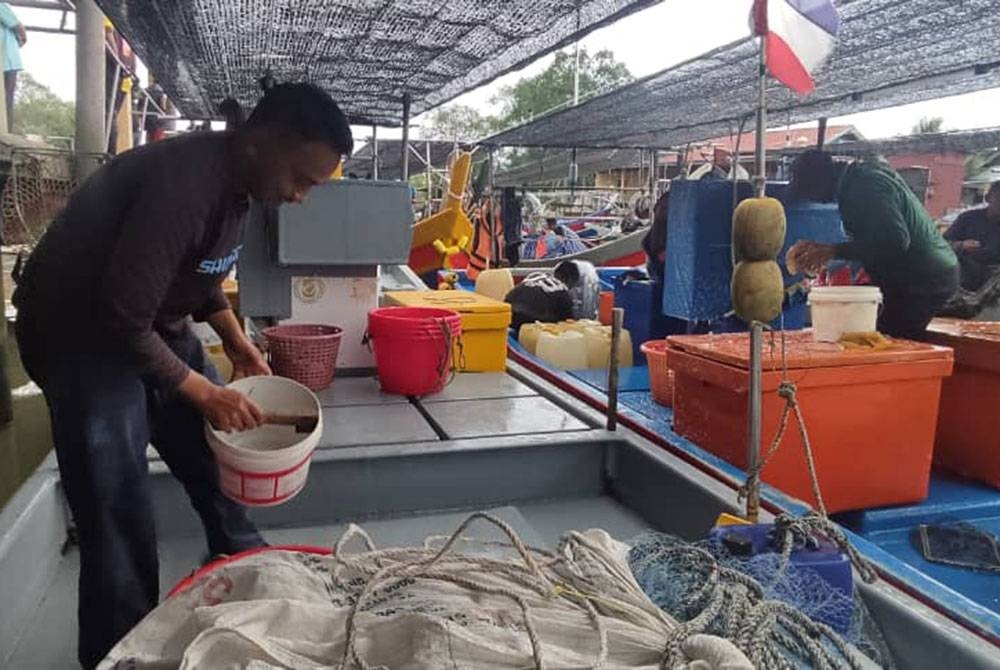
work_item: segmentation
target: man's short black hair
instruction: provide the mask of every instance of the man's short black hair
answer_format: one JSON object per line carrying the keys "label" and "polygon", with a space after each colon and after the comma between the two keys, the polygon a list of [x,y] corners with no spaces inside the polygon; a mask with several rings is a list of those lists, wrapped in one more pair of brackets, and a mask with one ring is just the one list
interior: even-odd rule
{"label": "man's short black hair", "polygon": [[337,104],[325,91],[310,83],[282,83],[269,88],[246,121],[246,127],[276,126],[296,135],[307,141],[325,143],[345,157],[353,151],[353,138],[348,120]]}
{"label": "man's short black hair", "polygon": [[837,180],[837,171],[835,163],[831,155],[823,150],[812,149],[802,153],[794,162],[791,169],[791,189],[793,194],[799,197],[822,201],[833,197],[834,187]]}

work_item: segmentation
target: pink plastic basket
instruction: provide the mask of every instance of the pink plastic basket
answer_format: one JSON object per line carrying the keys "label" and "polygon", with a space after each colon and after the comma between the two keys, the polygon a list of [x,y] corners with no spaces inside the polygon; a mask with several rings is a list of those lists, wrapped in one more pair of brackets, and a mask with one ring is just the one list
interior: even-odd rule
{"label": "pink plastic basket", "polygon": [[278,375],[297,381],[312,390],[321,390],[329,386],[333,381],[338,353],[343,331],[340,327],[316,324],[303,324],[299,325],[283,325],[265,329],[263,333],[267,340],[272,369]]}

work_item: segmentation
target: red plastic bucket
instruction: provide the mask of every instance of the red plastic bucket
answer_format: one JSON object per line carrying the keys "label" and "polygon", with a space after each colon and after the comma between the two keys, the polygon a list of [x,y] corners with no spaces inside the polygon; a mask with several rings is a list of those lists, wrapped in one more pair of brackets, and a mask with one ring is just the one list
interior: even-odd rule
{"label": "red plastic bucket", "polygon": [[367,339],[373,347],[379,381],[383,392],[411,396],[422,396],[440,392],[444,387],[453,368],[453,349],[461,334],[461,316],[455,311],[426,307],[386,307],[369,311]]}
{"label": "red plastic bucket", "polygon": [[272,367],[275,374],[294,380],[314,391],[325,389],[332,383],[343,330],[338,327],[318,324],[301,324],[299,325],[284,325],[267,328],[263,332],[267,340]]}

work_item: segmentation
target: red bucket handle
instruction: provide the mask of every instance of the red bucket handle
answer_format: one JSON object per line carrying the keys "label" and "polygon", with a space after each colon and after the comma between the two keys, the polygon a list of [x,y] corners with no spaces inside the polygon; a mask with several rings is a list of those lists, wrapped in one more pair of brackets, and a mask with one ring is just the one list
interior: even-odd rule
{"label": "red bucket handle", "polygon": [[[445,346],[442,359],[438,366],[438,374],[443,376],[450,360],[453,346],[457,346],[459,350],[458,366],[451,366],[451,374],[444,386],[450,385],[454,381],[458,369],[465,369],[466,361],[464,353],[464,345],[461,334],[455,338],[450,327],[445,319],[441,317],[434,317],[434,321],[441,329],[445,339]],[[370,343],[375,337],[367,328],[360,343],[367,348],[371,354],[375,354]]]}

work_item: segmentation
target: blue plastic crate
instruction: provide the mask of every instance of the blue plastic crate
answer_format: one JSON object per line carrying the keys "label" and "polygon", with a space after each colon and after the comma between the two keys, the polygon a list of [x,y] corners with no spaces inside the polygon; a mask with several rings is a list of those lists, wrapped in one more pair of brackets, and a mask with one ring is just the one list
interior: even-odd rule
{"label": "blue plastic crate", "polygon": [[[814,536],[812,546],[797,546],[791,551],[789,570],[810,570],[832,589],[839,593],[845,604],[853,602],[853,575],[849,556],[826,537]],[[721,543],[728,537],[737,536],[746,542],[747,557],[765,554],[777,554],[778,549],[771,536],[774,529],[774,524],[718,526],[710,532],[710,538]],[[847,634],[850,628],[852,609],[847,607],[841,609],[833,608],[824,612],[820,620],[842,634]],[[762,584],[767,585],[776,575],[754,575]],[[811,594],[801,593],[802,601],[789,603],[801,607],[807,603]]]}
{"label": "blue plastic crate", "polygon": [[[667,288],[663,297],[663,314],[692,321],[720,322],[731,309],[730,284],[732,271],[731,232],[733,205],[733,183],[720,181],[676,181],[671,188],[665,280]],[[832,243],[846,240],[836,205],[798,202],[786,205],[787,227],[786,242],[778,258],[783,267],[784,255],[792,244],[803,239]],[[785,328],[804,327],[807,322],[807,311],[802,297],[794,297],[786,307]],[[787,198],[787,183],[768,184],[768,194],[783,200]],[[741,201],[753,194],[749,183],[739,183],[736,200]],[[785,285],[789,286],[801,280],[802,276],[791,276],[783,269]]]}
{"label": "blue plastic crate", "polygon": [[646,365],[646,360],[640,349],[642,343],[651,340],[664,338],[668,335],[687,333],[687,321],[662,315],[660,311],[662,300],[662,285],[655,281],[635,279],[625,275],[621,275],[615,279],[615,306],[625,308],[623,327],[630,332],[633,344],[634,364],[638,366]]}

